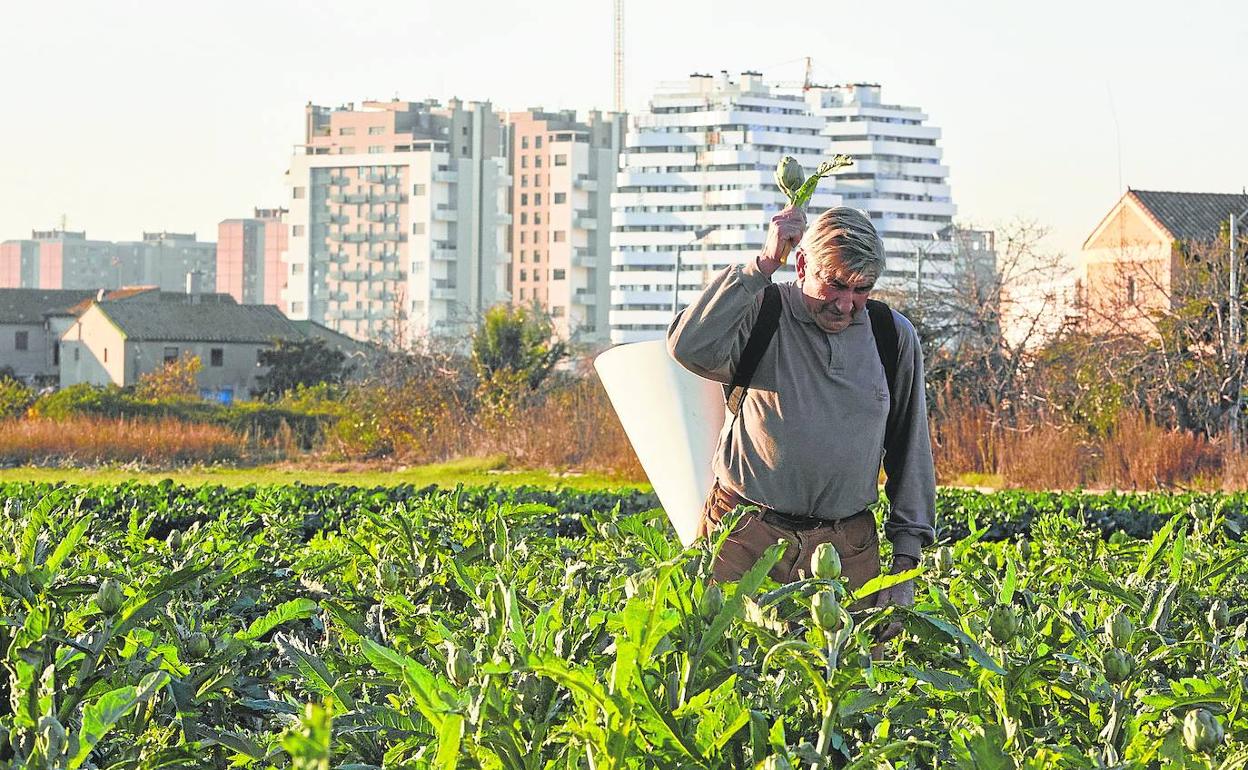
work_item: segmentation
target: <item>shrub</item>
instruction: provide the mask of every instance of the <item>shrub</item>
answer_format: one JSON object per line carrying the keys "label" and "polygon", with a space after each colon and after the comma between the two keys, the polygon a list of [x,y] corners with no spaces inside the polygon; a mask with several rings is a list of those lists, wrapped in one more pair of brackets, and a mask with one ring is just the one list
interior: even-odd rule
{"label": "shrub", "polygon": [[22,416],[35,401],[36,395],[33,390],[14,378],[6,377],[0,377],[0,419]]}

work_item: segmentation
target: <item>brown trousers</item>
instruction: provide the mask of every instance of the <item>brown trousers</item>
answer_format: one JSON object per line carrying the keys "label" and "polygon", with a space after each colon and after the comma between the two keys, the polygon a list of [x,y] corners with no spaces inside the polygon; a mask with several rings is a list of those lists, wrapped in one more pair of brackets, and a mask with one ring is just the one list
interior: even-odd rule
{"label": "brown trousers", "polygon": [[[820,543],[832,543],[841,557],[843,575],[853,591],[881,573],[878,533],[874,516],[867,511],[813,529],[793,530],[763,520],[759,512],[751,511],[742,515],[720,551],[712,569],[714,582],[738,581],[755,563],[767,548],[783,539],[790,543],[781,559],[769,573],[776,582],[788,583],[811,575],[811,555]],[[704,507],[701,534],[709,536],[716,532],[723,517],[739,506],[754,504],[723,488],[715,482]],[[850,610],[858,610],[872,605],[875,596],[869,596],[851,605]]]}

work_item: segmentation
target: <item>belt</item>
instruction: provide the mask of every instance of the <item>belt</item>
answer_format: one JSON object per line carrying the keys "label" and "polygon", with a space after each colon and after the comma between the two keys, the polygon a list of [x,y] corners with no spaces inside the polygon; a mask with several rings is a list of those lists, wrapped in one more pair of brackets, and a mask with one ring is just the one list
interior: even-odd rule
{"label": "belt", "polygon": [[870,512],[867,508],[843,519],[831,520],[799,515],[786,514],[770,509],[762,509],[758,515],[760,519],[769,524],[792,530],[805,530],[831,526],[839,526],[856,517]]}

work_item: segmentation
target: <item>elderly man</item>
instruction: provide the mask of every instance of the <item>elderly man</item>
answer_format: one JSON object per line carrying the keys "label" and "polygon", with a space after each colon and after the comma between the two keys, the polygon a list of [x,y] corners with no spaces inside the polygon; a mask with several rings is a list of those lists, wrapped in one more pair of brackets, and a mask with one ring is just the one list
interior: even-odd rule
{"label": "elderly man", "polygon": [[[754,260],[722,270],[696,300],[673,320],[666,336],[672,357],[701,377],[738,386],[729,398],[730,415],[712,462],[716,481],[704,508],[702,533],[713,534],[725,514],[743,504],[760,508],[739,518],[712,568],[715,581],[737,580],[770,545],[782,539],[791,542],[770,576],[787,583],[809,573],[811,552],[822,542],[833,543],[841,556],[844,577],[856,588],[880,573],[878,528],[868,507],[878,500],[877,485],[882,458],[891,509],[884,530],[893,547],[892,571],[915,568],[922,548],[934,541],[934,470],[927,425],[921,348],[914,327],[905,317],[878,303],[868,314],[868,297],[884,268],[883,246],[869,219],[854,209],[839,207],[824,211],[808,231],[802,210],[787,208],[772,218],[764,249]],[[914,593],[912,580],[877,593],[869,604],[912,604]],[[771,277],[795,246],[797,281],[772,287]],[[889,383],[885,364],[895,371]]]}

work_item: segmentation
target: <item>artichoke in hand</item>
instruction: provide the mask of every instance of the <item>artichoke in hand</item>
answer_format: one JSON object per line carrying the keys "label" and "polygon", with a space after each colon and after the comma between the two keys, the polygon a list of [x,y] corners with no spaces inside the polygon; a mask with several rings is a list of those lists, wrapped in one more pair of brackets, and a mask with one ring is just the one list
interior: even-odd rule
{"label": "artichoke in hand", "polygon": [[[775,171],[776,184],[789,200],[790,206],[804,209],[813,195],[820,179],[829,175],[835,170],[853,164],[853,159],[846,155],[837,154],[831,160],[820,163],[815,173],[806,178],[799,160],[787,155],[782,158]],[[780,260],[782,264],[786,262],[786,254]]]}

